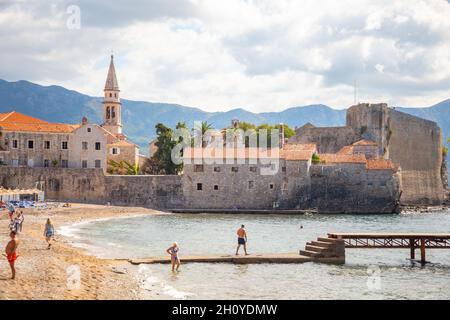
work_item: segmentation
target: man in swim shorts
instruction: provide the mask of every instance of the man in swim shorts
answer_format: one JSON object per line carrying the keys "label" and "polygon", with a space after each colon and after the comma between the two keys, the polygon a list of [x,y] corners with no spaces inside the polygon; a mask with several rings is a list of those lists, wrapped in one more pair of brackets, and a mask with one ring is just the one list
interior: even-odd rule
{"label": "man in swim shorts", "polygon": [[238,245],[236,251],[236,255],[239,255],[239,250],[241,245],[243,245],[244,249],[245,255],[248,255],[246,247],[247,240],[247,236],[246,232],[245,227],[244,225],[241,225],[241,229],[240,227],[237,232],[238,240]]}
{"label": "man in swim shorts", "polygon": [[10,266],[12,274],[12,279],[15,279],[16,272],[15,267],[15,262],[18,256],[17,253],[17,249],[19,244],[19,240],[16,238],[16,234],[13,230],[10,234],[11,239],[8,243],[5,249],[6,257]]}

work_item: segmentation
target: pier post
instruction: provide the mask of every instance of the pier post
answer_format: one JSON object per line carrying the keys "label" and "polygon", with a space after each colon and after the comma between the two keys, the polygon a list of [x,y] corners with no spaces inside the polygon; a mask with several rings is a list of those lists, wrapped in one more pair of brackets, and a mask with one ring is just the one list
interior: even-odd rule
{"label": "pier post", "polygon": [[421,249],[420,247],[421,253],[421,263],[424,264],[426,263],[425,246],[425,239],[421,238],[423,239],[420,239]]}
{"label": "pier post", "polygon": [[410,259],[413,260],[415,259],[415,250],[414,241],[415,243],[414,239],[410,239]]}

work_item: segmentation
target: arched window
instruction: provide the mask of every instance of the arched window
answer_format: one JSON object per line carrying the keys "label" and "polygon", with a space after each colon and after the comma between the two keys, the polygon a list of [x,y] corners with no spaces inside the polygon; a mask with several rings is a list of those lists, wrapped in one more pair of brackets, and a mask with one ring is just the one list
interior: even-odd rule
{"label": "arched window", "polygon": [[109,105],[106,109],[106,119],[110,119],[111,114],[110,109],[110,108]]}
{"label": "arched window", "polygon": [[115,109],[114,105],[111,109],[111,115],[114,120],[115,117]]}
{"label": "arched window", "polygon": [[109,97],[112,97],[112,93],[111,94],[110,92]]}

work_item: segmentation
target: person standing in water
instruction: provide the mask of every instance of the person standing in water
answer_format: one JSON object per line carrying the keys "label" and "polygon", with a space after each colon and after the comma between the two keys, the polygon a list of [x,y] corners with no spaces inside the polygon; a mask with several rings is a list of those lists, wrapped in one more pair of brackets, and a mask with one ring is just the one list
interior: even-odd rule
{"label": "person standing in water", "polygon": [[237,232],[238,240],[238,245],[236,251],[236,255],[239,255],[239,250],[241,245],[243,245],[244,249],[245,255],[249,255],[247,252],[246,245],[247,241],[248,241],[246,232],[245,227],[244,225],[241,225],[241,229],[240,227]]}
{"label": "person standing in water", "polygon": [[176,266],[176,271],[178,271],[181,264],[178,255],[179,248],[177,242],[174,242],[171,247],[169,247],[166,251],[167,253],[171,255],[171,257],[172,271],[174,272]]}
{"label": "person standing in water", "polygon": [[52,238],[53,240],[54,234],[55,232],[54,227],[50,219],[48,218],[46,223],[44,232],[44,236],[46,239],[47,244],[48,242],[48,248],[46,249],[50,249],[52,244],[51,243]]}
{"label": "person standing in water", "polygon": [[12,275],[11,279],[15,279],[16,274],[15,263],[16,260],[18,256],[17,253],[17,249],[19,244],[19,240],[16,238],[16,234],[13,230],[10,234],[11,239],[8,243],[5,249],[6,257],[11,269]]}

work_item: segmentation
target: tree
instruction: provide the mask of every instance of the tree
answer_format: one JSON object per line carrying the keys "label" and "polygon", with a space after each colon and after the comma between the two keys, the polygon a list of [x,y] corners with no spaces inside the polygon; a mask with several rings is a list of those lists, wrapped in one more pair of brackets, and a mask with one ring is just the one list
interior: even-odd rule
{"label": "tree", "polygon": [[124,160],[122,160],[118,162],[113,160],[109,160],[108,163],[108,167],[107,172],[111,174],[128,175],[138,175],[139,173],[139,168],[138,164],[134,164],[134,165]]}
{"label": "tree", "polygon": [[173,163],[171,156],[172,150],[178,142],[176,141],[172,141],[173,134],[173,130],[160,123],[155,126],[156,129],[157,139],[155,144],[157,148],[157,150],[152,158],[153,164],[156,167],[153,170],[166,174],[178,174],[182,169],[182,164],[176,165],[178,164]]}

